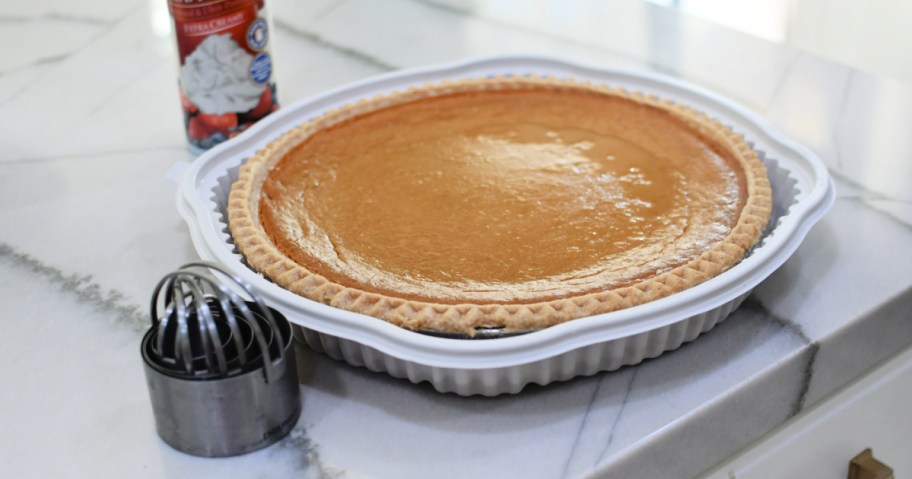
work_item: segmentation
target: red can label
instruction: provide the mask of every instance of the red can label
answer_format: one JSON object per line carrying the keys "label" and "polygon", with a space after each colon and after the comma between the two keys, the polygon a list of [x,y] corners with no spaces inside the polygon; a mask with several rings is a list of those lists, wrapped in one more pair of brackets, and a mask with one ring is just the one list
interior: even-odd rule
{"label": "red can label", "polygon": [[238,134],[260,119],[278,108],[276,96],[272,59],[269,50],[270,29],[265,17],[263,2],[254,0],[169,0],[169,6],[173,20],[180,64],[179,85],[188,141],[198,149],[207,149]]}

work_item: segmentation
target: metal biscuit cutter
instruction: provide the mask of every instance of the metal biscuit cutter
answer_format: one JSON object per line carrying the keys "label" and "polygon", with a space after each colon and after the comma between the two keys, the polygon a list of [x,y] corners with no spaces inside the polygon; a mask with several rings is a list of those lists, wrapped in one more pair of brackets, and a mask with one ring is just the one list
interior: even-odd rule
{"label": "metal biscuit cutter", "polygon": [[[155,288],[150,306],[152,326],[142,339],[141,350],[157,431],[160,437],[175,449],[198,456],[217,457],[242,454],[268,446],[286,435],[296,423],[301,411],[300,396],[290,324],[280,313],[268,307],[253,292],[250,286],[215,264],[200,262],[185,265],[164,277]],[[210,271],[219,273],[250,298],[245,300],[214,278]],[[165,309],[159,317],[160,305]]]}

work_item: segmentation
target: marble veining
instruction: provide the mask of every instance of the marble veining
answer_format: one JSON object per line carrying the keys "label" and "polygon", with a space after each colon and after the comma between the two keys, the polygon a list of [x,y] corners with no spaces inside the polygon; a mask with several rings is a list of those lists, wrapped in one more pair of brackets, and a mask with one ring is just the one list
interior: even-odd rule
{"label": "marble veining", "polygon": [[808,392],[814,372],[814,362],[820,345],[810,339],[803,331],[801,325],[794,322],[786,318],[781,317],[774,314],[764,307],[760,300],[755,297],[751,296],[740,306],[743,308],[753,308],[757,310],[772,323],[783,326],[797,336],[803,342],[807,345],[808,358],[799,392],[792,407],[790,416],[794,416],[801,412],[804,408]]}
{"label": "marble veining", "polygon": [[20,72],[24,70],[30,69],[44,65],[53,64],[63,61],[71,55],[64,52],[64,54],[53,55],[39,58],[28,64],[19,66],[0,72],[0,75],[7,76],[11,74]]}
{"label": "marble veining", "polygon": [[275,449],[292,457],[297,457],[296,469],[298,473],[306,473],[308,477],[312,477],[322,479],[332,479],[344,477],[345,475],[344,471],[324,464],[320,457],[319,451],[307,435],[306,429],[299,425],[293,429],[287,436],[275,444]]}
{"label": "marble veining", "polygon": [[801,61],[804,54],[799,51],[792,58],[782,73],[779,79],[774,86],[770,95],[768,103],[762,108],[763,114],[768,114],[770,109],[778,102],[783,89],[792,75],[796,65]]}
{"label": "marble veining", "polygon": [[0,461],[10,477],[134,477],[693,477],[701,473],[912,343],[912,193],[912,136],[912,87],[636,0],[605,3],[587,0],[555,10],[558,0],[533,9],[517,4],[427,0],[372,2],[364,0],[267,0],[274,18],[279,92],[284,104],[381,72],[503,53],[541,53],[589,63],[655,70],[714,90],[758,111],[784,133],[812,149],[830,168],[840,194],[832,211],[810,233],[793,257],[758,287],[741,307],[715,329],[677,350],[632,367],[543,387],[532,385],[517,396],[462,398],[337,362],[300,346],[297,351],[304,413],[290,435],[272,447],[241,457],[215,460],[186,456],[164,445],[155,434],[138,349],[152,287],[167,272],[198,257],[174,204],[175,185],[163,177],[170,165],[194,159],[185,149],[171,37],[154,22],[162,6],[151,2],[49,0],[45,2],[0,2],[0,40],[15,47],[0,62],[0,290],[5,330],[0,351],[3,423]]}
{"label": "marble veining", "polygon": [[379,69],[383,71],[391,71],[400,68],[356,49],[337,44],[330,41],[316,33],[304,30],[290,23],[280,20],[274,21],[276,27],[281,30],[308,41],[317,46],[328,48],[339,54]]}
{"label": "marble veining", "polygon": [[154,153],[182,153],[186,152],[186,147],[174,145],[175,146],[157,146],[136,148],[118,149],[91,152],[75,154],[61,154],[21,158],[2,163],[11,165],[27,163],[31,164],[45,162],[72,159],[94,159],[127,155]]}
{"label": "marble veining", "polygon": [[131,328],[137,331],[145,331],[149,324],[148,315],[136,305],[125,302],[125,296],[121,292],[111,289],[106,290],[95,282],[92,275],[81,275],[77,273],[68,274],[35,258],[28,254],[18,251],[8,244],[0,242],[0,258],[4,258],[13,269],[22,269],[31,274],[40,276],[45,284],[57,286],[61,291],[73,294],[79,301],[115,315],[125,324],[129,324]]}
{"label": "marble veining", "polygon": [[86,113],[88,117],[95,116],[101,112],[119,95],[134,85],[140,79],[144,77],[153,71],[159,69],[162,65],[166,63],[164,59],[157,61],[136,72],[123,84],[111,90],[106,96],[99,99],[94,107]]}
{"label": "marble veining", "polygon": [[603,381],[599,379],[594,388],[591,397],[580,422],[580,426],[577,432],[571,447],[571,451],[563,467],[560,477],[564,478],[568,477],[569,469],[571,464],[570,460],[573,456],[573,453],[579,445],[582,433],[583,427],[587,422],[603,383]]}
{"label": "marble veining", "polygon": [[841,96],[842,100],[839,104],[835,115],[834,126],[832,132],[832,141],[834,145],[834,152],[836,168],[838,170],[843,168],[842,154],[841,153],[842,149],[840,145],[839,126],[845,114],[846,107],[852,91],[853,80],[855,77],[855,72],[851,70],[847,72],[844,89]]}
{"label": "marble veining", "polygon": [[[619,424],[623,418],[623,414],[629,400],[631,391],[633,390],[638,370],[633,370],[630,375],[630,377],[625,389],[625,394],[621,402],[619,410],[616,417],[610,426],[608,436],[592,467],[595,467],[603,460],[612,444]],[[597,394],[598,390],[596,390],[593,395]]]}
{"label": "marble veining", "polygon": [[[557,32],[552,29],[538,27],[487,13],[473,10],[458,2],[429,0],[406,0],[445,12],[468,17],[477,20],[493,25],[527,33],[538,36],[546,36],[568,44],[584,47],[593,47],[592,43],[580,40],[571,32]],[[653,71],[673,76],[681,76],[673,61],[666,58],[651,58],[646,62]],[[640,56],[608,45],[598,44],[599,49],[624,58],[630,61],[640,63],[644,59]]]}
{"label": "marble veining", "polygon": [[[0,23],[6,23],[17,28],[21,28],[27,37],[35,36],[27,40],[40,42],[43,46],[35,49],[35,53],[30,54],[29,61],[10,66],[11,59],[5,59],[0,65],[0,75],[4,76],[36,68],[45,65],[60,63],[91,44],[97,39],[108,32],[125,17],[107,19],[81,16],[51,11],[34,15],[23,15],[19,16],[11,15],[0,16]],[[49,41],[30,32],[40,32],[46,28],[52,28],[59,32],[57,38]],[[66,34],[67,29],[84,30],[88,35],[80,35],[78,39]],[[84,27],[90,27],[86,31]],[[16,55],[14,59],[20,56]]]}
{"label": "marble veining", "polygon": [[77,15],[51,11],[42,14],[30,16],[0,15],[0,22],[5,23],[27,23],[42,20],[58,21],[84,24],[91,25],[110,25],[115,22],[105,19]]}
{"label": "marble veining", "polygon": [[[439,2],[432,0],[406,0],[432,9],[451,14],[468,17],[488,24],[506,28],[513,30],[540,36],[548,36],[565,43],[587,47],[592,47],[590,43],[582,42],[574,40],[572,36],[568,36],[558,35],[546,29],[541,29],[535,28],[519,23],[504,20],[495,16],[484,15],[474,11],[459,4],[455,4],[446,2]],[[612,50],[612,54],[613,52],[624,56],[624,52],[620,51]],[[661,65],[657,65],[660,70],[666,67]],[[669,68],[666,73],[672,71]]]}
{"label": "marble veining", "polygon": [[861,188],[861,193],[852,195],[838,196],[836,201],[857,201],[864,206],[880,213],[892,220],[897,222],[908,228],[912,228],[912,215],[909,214],[912,209],[912,201],[892,198],[864,189],[864,187],[842,176],[834,175],[842,182]]}
{"label": "marble veining", "polygon": [[[671,14],[666,10],[644,2],[619,2],[610,6],[591,1],[580,2],[569,7],[577,21],[573,23],[565,22],[559,14],[547,22],[548,9],[526,9],[513,11],[498,4],[467,4],[458,0],[408,0],[439,10],[516,32],[529,33],[536,36],[546,36],[569,46],[595,50],[583,53],[584,58],[610,59],[614,64],[629,64],[636,68],[646,68],[675,77],[698,81],[745,104],[760,111],[774,93],[775,87],[771,82],[760,87],[759,77],[770,80],[781,77],[780,72],[788,69],[800,52],[785,48],[771,49],[764,42],[743,38],[745,42],[730,46],[715,44],[709,49],[712,28],[697,18]],[[744,72],[728,68],[729,62],[738,60],[741,56],[739,49],[749,45],[753,55],[752,60],[763,64],[762,68],[746,68]],[[742,74],[749,71],[752,78],[741,78]],[[564,54],[578,55],[566,49]],[[712,55],[703,55],[711,50]]]}

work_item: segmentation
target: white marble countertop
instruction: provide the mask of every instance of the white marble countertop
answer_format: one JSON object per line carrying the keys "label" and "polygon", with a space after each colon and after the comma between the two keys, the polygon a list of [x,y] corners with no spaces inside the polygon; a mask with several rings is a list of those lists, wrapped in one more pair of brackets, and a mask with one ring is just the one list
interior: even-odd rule
{"label": "white marble countertop", "polygon": [[163,175],[173,163],[192,160],[183,136],[173,43],[165,1],[95,0],[24,2],[0,2],[0,240],[0,302],[2,309],[0,466],[5,477],[574,477],[596,474],[614,477],[686,477],[700,474],[912,342],[912,86],[850,68],[639,1],[540,2],[528,9],[525,2],[461,2],[441,0],[273,0],[279,96],[284,104],[384,71],[502,53],[541,53],[584,62],[657,71],[711,89],[754,110],[824,159],[836,181],[839,195],[830,213],[812,230],[798,252],[722,325],[681,349],[633,367],[545,387],[531,386],[517,396],[463,398],[356,368],[299,347],[303,414],[289,437],[262,451],[229,459],[202,459],[175,452],[156,436],[137,345],[149,321],[146,310],[153,286],[164,274],[197,257],[173,202],[176,186]]}

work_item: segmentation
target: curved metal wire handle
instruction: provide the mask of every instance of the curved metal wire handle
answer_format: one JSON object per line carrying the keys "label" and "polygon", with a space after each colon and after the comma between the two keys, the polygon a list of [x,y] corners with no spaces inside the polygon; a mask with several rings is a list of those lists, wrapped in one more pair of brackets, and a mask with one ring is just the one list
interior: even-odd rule
{"label": "curved metal wire handle", "polygon": [[[193,356],[190,342],[187,303],[187,292],[195,308],[207,366],[211,370],[225,375],[228,371],[224,350],[211,309],[207,303],[207,290],[213,295],[225,317],[238,353],[240,364],[245,365],[248,360],[243,344],[234,309],[238,310],[245,323],[249,325],[263,357],[265,379],[267,383],[279,380],[276,363],[285,358],[285,349],[281,344],[281,335],[279,327],[269,308],[253,291],[252,287],[238,277],[234,276],[218,265],[210,262],[196,262],[183,265],[177,270],[165,276],[157,285],[152,296],[150,311],[152,327],[158,329],[156,346],[159,351],[163,350],[166,330],[172,320],[177,321],[174,349],[176,357],[189,375],[194,373]],[[278,337],[277,357],[273,358],[265,334],[247,304],[242,298],[222,284],[202,274],[194,269],[207,269],[220,273],[245,292]],[[165,314],[159,317],[159,298],[165,306]],[[164,297],[159,297],[164,290]]]}

